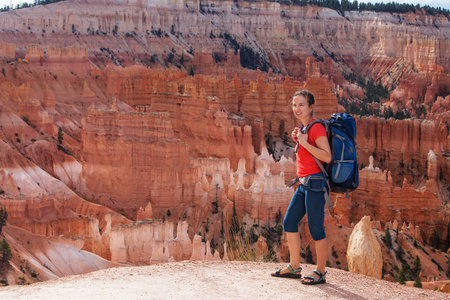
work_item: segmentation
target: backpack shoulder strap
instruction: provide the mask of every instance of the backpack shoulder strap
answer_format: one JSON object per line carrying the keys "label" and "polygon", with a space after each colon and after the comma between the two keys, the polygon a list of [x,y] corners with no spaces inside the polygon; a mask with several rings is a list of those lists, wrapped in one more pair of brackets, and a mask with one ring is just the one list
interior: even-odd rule
{"label": "backpack shoulder strap", "polygon": [[[306,127],[301,130],[303,132],[301,133],[306,133],[314,124],[319,123],[320,123],[325,126],[324,123],[326,122],[322,119],[316,119],[309,123]],[[326,126],[325,129],[327,129]]]}

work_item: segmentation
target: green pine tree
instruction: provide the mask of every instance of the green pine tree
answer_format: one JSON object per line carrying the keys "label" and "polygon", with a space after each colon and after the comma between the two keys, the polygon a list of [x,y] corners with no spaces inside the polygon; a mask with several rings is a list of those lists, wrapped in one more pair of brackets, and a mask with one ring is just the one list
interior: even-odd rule
{"label": "green pine tree", "polygon": [[430,240],[430,246],[431,246],[436,249],[438,249],[439,248],[440,240],[439,234],[436,228],[435,228],[433,232],[433,234]]}
{"label": "green pine tree", "polygon": [[233,196],[233,209],[232,214],[231,223],[229,231],[232,237],[238,236],[237,235],[239,231],[239,223],[236,211],[235,204],[235,200]]}
{"label": "green pine tree", "polygon": [[417,272],[416,277],[416,279],[413,285],[413,286],[418,288],[422,288],[422,284],[419,277],[419,272]]}
{"label": "green pine tree", "polygon": [[404,257],[403,259],[404,252],[402,242],[402,238],[399,242],[398,240],[398,246],[396,252],[396,257],[402,262],[404,262]]}
{"label": "green pine tree", "polygon": [[2,239],[2,241],[0,241],[0,253],[2,256],[2,260],[3,262],[7,262],[12,258],[12,254],[11,249],[9,245],[5,239]]}
{"label": "green pine tree", "polygon": [[399,283],[404,285],[406,282],[405,268],[401,267],[403,268],[401,269],[399,274],[398,281]]}
{"label": "green pine tree", "polygon": [[6,208],[4,208],[1,204],[0,209],[0,233],[1,235],[3,226],[6,226],[7,216],[8,218],[8,213],[6,212]]}
{"label": "green pine tree", "polygon": [[62,127],[59,127],[57,136],[58,144],[61,145],[63,141],[63,134],[64,134],[62,129],[60,128]]}
{"label": "green pine tree", "polygon": [[447,227],[447,237],[445,243],[444,249],[448,249],[450,246],[450,224],[448,224]]}
{"label": "green pine tree", "polygon": [[414,265],[413,270],[412,270],[414,274],[418,274],[421,270],[421,262],[419,257],[417,255],[414,262]]}
{"label": "green pine tree", "polygon": [[383,238],[383,241],[385,244],[389,249],[392,248],[392,240],[389,228],[387,227],[386,226],[385,234]]}

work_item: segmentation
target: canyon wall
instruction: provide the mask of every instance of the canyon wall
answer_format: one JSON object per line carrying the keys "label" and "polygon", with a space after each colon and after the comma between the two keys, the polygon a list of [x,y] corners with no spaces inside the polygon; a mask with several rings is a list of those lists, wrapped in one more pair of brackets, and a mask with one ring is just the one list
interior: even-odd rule
{"label": "canyon wall", "polygon": [[[376,80],[381,79],[385,85],[400,84],[395,91],[395,99],[405,104],[409,100],[422,101],[423,97],[445,96],[449,93],[448,74],[450,69],[449,22],[444,15],[430,16],[419,10],[415,13],[395,13],[347,11],[341,14],[331,9],[312,6],[290,6],[262,1],[249,2],[211,1],[200,3],[187,0],[167,3],[162,1],[106,1],[90,0],[86,2],[69,1],[2,13],[0,39],[6,42],[2,47],[5,57],[13,57],[11,45],[15,45],[16,56],[24,55],[32,62],[55,64],[64,62],[81,63],[90,62],[102,68],[109,64],[121,66],[142,65],[154,68],[164,68],[172,65],[187,70],[191,69],[203,74],[221,74],[233,77],[237,69],[241,78],[256,80],[256,74],[240,67],[236,54],[251,48],[256,56],[250,57],[276,72],[272,77],[277,77],[277,72],[304,80],[314,75],[325,74],[331,76],[333,82],[342,86],[344,82],[342,71],[348,74],[353,73]],[[19,32],[21,39],[11,38],[11,32]],[[406,85],[414,88],[405,89]]]}
{"label": "canyon wall", "polygon": [[[286,241],[284,236],[274,242],[265,232],[276,234],[295,189],[285,185],[297,175],[290,130],[299,124],[291,112],[290,101],[295,91],[308,88],[317,98],[316,118],[328,118],[332,113],[345,111],[338,100],[349,99],[357,103],[365,99],[364,91],[344,75],[353,74],[382,82],[395,89],[380,104],[400,109],[425,104],[428,113],[404,120],[356,116],[358,157],[360,165],[360,187],[348,198],[341,194],[331,194],[336,215],[326,212],[326,230],[332,244],[330,262],[333,267],[346,268],[345,253],[353,224],[370,215],[380,241],[382,230],[394,222],[410,225],[397,226],[405,236],[405,247],[413,251],[413,240],[428,242],[434,231],[439,230],[442,249],[447,238],[450,164],[449,157],[449,114],[450,26],[446,18],[438,15],[361,12],[339,12],[314,6],[297,7],[265,2],[210,1],[206,4],[190,1],[69,1],[0,13],[0,202],[8,211],[7,241],[22,248],[13,254],[16,270],[26,250],[30,259],[39,248],[48,253],[67,246],[71,255],[81,254],[84,261],[98,263],[99,268],[114,266],[101,259],[123,264],[143,264],[182,259],[226,259],[226,245],[234,212],[243,231],[259,233],[258,249],[264,252],[268,243],[274,247],[276,259],[287,260]],[[433,264],[431,258],[445,266],[445,252],[429,255],[417,252],[427,264],[424,274],[442,279],[446,275]],[[303,251],[315,248],[305,221],[300,224]],[[43,259],[35,264],[46,279],[71,274],[67,272],[49,272]],[[37,242],[26,244],[17,240],[25,236]],[[55,259],[55,263],[65,266],[66,261]],[[53,244],[47,248],[41,246],[48,240]]]}

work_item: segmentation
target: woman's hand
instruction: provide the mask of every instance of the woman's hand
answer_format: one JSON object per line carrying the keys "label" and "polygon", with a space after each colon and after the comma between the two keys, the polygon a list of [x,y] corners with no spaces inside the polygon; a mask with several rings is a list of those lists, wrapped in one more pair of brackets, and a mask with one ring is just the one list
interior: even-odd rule
{"label": "woman's hand", "polygon": [[308,141],[308,133],[303,133],[299,130],[297,134],[297,139],[300,145],[302,145],[304,147],[309,144]]}
{"label": "woman's hand", "polygon": [[308,141],[308,133],[303,133],[299,130],[297,133],[297,140],[302,147],[303,147],[315,157],[321,161],[328,163],[331,162],[332,158],[330,146],[328,140],[326,136],[321,136],[319,137],[315,140],[316,146],[311,145]]}
{"label": "woman's hand", "polygon": [[297,136],[299,131],[299,128],[297,127],[295,127],[291,134],[291,136],[293,139],[293,140],[297,142],[298,140]]}

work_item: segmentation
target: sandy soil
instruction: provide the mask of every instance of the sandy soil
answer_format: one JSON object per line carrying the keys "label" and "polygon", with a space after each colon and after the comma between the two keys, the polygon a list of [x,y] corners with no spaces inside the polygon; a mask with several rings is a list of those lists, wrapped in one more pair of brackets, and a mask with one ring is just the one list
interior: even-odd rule
{"label": "sandy soil", "polygon": [[[10,286],[0,288],[0,299],[105,299],[260,299],[440,299],[450,299],[450,295],[438,292],[405,286],[335,269],[328,269],[327,280],[326,284],[311,286],[302,285],[299,280],[275,278],[268,275],[283,264],[248,262],[200,262],[184,261],[139,267],[122,267],[103,270],[81,275],[71,276],[25,286]],[[313,265],[304,265],[303,275],[313,270]]]}

